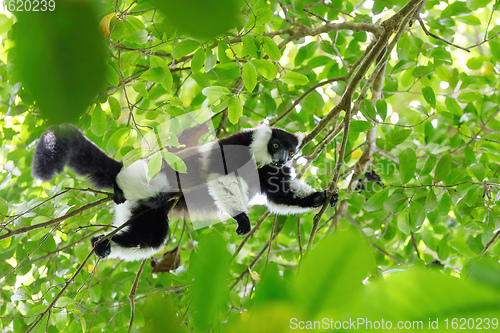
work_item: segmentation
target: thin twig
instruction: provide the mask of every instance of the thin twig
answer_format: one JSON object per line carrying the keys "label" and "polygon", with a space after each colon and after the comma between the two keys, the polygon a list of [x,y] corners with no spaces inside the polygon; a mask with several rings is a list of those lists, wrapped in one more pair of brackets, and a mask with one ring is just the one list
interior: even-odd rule
{"label": "thin twig", "polygon": [[489,241],[481,252],[480,255],[480,257],[484,256],[484,255],[496,241],[500,236],[500,228],[494,235],[492,239]]}
{"label": "thin twig", "polygon": [[[273,234],[276,228],[277,220],[277,214],[275,214],[274,219],[274,220],[271,231],[270,239],[273,239]],[[267,256],[266,257],[265,268],[267,265],[269,260],[270,252],[270,251],[272,247],[272,243],[270,241],[268,248]]]}
{"label": "thin twig", "polygon": [[236,250],[233,255],[233,259],[235,259],[240,252],[244,246],[260,227],[264,220],[270,215],[270,211],[266,211],[257,221],[255,226],[254,227],[245,237],[240,244]]}
{"label": "thin twig", "polygon": [[128,332],[130,332],[132,328],[134,319],[135,317],[135,300],[134,298],[137,292],[138,287],[139,279],[143,271],[145,264],[147,261],[147,259],[144,259],[141,264],[135,278],[131,289],[128,297],[130,301],[131,311],[131,315],[129,325]]}
{"label": "thin twig", "polygon": [[26,332],[27,333],[31,332],[43,319],[55,305],[56,303],[69,286],[80,273],[87,264],[87,263],[90,259],[94,253],[94,249],[92,249],[84,260],[80,265],[76,271],[66,283],[65,283],[63,287],[60,291],[54,298],[47,308],[40,314],[38,319],[30,326]]}
{"label": "thin twig", "polygon": [[77,209],[60,217],[41,223],[30,226],[23,227],[15,230],[10,230],[5,234],[0,236],[0,240],[1,240],[20,234],[28,232],[34,230],[42,228],[59,223],[70,218],[78,215],[84,211],[91,208],[101,205],[101,204],[112,200],[112,196],[108,196],[108,197],[101,199],[91,203],[85,205]]}

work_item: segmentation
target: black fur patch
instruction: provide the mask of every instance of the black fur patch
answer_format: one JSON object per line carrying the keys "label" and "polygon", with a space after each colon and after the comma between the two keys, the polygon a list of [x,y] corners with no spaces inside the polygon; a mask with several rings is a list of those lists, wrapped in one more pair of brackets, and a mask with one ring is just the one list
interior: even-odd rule
{"label": "black fur patch", "polygon": [[74,170],[77,174],[88,176],[93,185],[99,188],[108,189],[112,189],[115,185],[115,179],[123,164],[106,155],[102,150],[84,136],[74,125],[65,124],[52,127],[43,133],[35,150],[32,168],[32,173],[34,177],[47,181],[51,179],[55,174],[63,171],[65,164]]}

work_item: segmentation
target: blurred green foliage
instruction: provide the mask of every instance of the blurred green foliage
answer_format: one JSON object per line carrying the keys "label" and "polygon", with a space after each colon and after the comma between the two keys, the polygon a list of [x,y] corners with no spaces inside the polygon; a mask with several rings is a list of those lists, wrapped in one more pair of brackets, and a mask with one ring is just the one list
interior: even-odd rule
{"label": "blurred green foliage", "polygon": [[[267,121],[292,132],[310,133],[339,102],[349,81],[346,77],[376,37],[371,30],[408,4],[399,0],[367,2],[357,1],[250,0],[246,1],[101,1],[91,4],[84,1],[57,1],[53,12],[0,12],[0,296],[0,328],[5,332],[102,332],[141,331],[283,332],[313,324],[349,323],[345,331],[372,331],[365,322],[420,323],[407,331],[457,331],[498,329],[500,314],[500,242],[498,238],[500,227],[500,92],[500,14],[497,1],[426,1],[419,21],[401,27],[402,34],[386,63],[381,98],[371,103],[372,91],[360,96],[376,64],[369,64],[367,73],[352,97],[353,106],[360,95],[359,110],[354,108],[338,185],[342,204],[327,209],[318,222],[317,233],[308,248],[315,212],[294,216],[270,216],[236,254],[241,241],[232,221],[199,229],[174,218],[170,221],[171,235],[164,252],[180,247],[181,267],[172,273],[153,274],[148,261],[139,277],[141,263],[93,259],[82,266],[91,249],[88,239],[106,229],[112,219],[112,204],[96,205],[79,215],[66,219],[64,215],[104,196],[88,189],[87,181],[68,170],[46,184],[32,179],[30,165],[36,140],[50,123],[74,121],[93,142],[127,165],[145,155],[141,141],[157,128],[163,144],[176,148],[184,144],[182,130],[192,125],[207,125],[220,137]],[[325,189],[332,180],[343,134],[336,135],[315,155],[323,139],[345,120],[343,111],[301,151],[311,164],[301,177],[316,189]],[[355,191],[350,191],[350,180],[360,163],[371,128],[376,128],[373,159],[366,165],[380,180],[366,178]],[[253,226],[266,210],[257,205],[249,213]],[[181,171],[184,164],[166,151],[161,156]],[[203,133],[191,135],[199,144],[214,138]],[[158,171],[161,160],[150,159],[150,175]],[[36,225],[61,217],[62,221],[39,229]],[[361,319],[366,326],[352,327],[350,321]],[[8,233],[24,227],[32,228],[28,232]],[[302,171],[304,159],[298,159],[297,170]],[[441,39],[426,35],[421,24],[430,32]]]}

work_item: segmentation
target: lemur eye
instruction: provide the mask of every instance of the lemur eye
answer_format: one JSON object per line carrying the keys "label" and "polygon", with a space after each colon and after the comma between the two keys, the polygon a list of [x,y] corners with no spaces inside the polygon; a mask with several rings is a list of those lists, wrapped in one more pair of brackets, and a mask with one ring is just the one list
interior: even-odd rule
{"label": "lemur eye", "polygon": [[289,155],[291,157],[295,156],[294,155],[294,152],[290,152]]}
{"label": "lemur eye", "polygon": [[276,143],[272,146],[276,149],[279,148],[279,144]]}

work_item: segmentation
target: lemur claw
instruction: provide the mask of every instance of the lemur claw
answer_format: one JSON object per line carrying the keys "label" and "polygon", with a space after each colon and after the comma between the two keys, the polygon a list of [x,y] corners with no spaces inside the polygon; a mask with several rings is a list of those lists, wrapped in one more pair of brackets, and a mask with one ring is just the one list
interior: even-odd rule
{"label": "lemur claw", "polygon": [[249,233],[251,229],[251,226],[250,221],[248,217],[245,213],[241,213],[234,217],[233,217],[237,222],[238,223],[238,227],[236,231],[236,232],[239,236],[243,236]]}
{"label": "lemur claw", "polygon": [[111,252],[110,242],[109,240],[105,240],[100,242],[98,241],[105,235],[98,235],[100,236],[96,236],[91,239],[91,243],[98,258],[103,259],[107,257]]}
{"label": "lemur claw", "polygon": [[338,197],[339,197],[338,193],[335,193],[332,197],[330,201],[331,208],[332,207],[334,207],[338,201]]}

